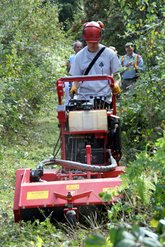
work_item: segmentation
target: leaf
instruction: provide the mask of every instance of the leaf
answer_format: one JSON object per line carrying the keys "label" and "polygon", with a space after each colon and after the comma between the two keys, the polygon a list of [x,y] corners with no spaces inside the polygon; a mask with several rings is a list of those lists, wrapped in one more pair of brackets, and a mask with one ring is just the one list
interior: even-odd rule
{"label": "leaf", "polygon": [[100,195],[102,197],[103,201],[107,202],[111,200],[112,199],[112,195],[106,191],[107,192],[101,192]]}
{"label": "leaf", "polygon": [[119,242],[123,239],[123,230],[124,232],[123,228],[118,227],[120,228],[118,228],[113,226],[110,228],[110,239],[113,244],[115,244]]}
{"label": "leaf", "polygon": [[159,220],[152,219],[150,222],[150,226],[154,228],[157,228],[159,222],[157,221]]}
{"label": "leaf", "polygon": [[157,234],[156,234],[153,232],[145,228],[141,227],[140,230],[142,232],[146,235],[144,236],[147,236],[151,238],[157,240],[155,239],[159,239],[158,238]]}
{"label": "leaf", "polygon": [[131,10],[129,8],[125,8],[125,11],[129,17],[130,13],[131,15]]}
{"label": "leaf", "polygon": [[142,239],[141,243],[145,244],[146,247],[162,247],[162,244],[161,246],[160,242],[157,241],[157,240],[145,237],[145,238]]}
{"label": "leaf", "polygon": [[126,231],[123,231],[122,234],[125,239],[127,239],[135,241],[136,239],[132,234]]}
{"label": "leaf", "polygon": [[164,232],[165,232],[165,219],[161,219],[159,222],[157,230],[158,233],[161,234]]}
{"label": "leaf", "polygon": [[134,241],[130,239],[126,239],[122,240],[118,243],[114,246],[116,247],[134,247],[138,246],[135,241]]}
{"label": "leaf", "polygon": [[102,235],[98,234],[94,234],[90,235],[87,239],[85,239],[84,243],[84,247],[100,247],[105,245],[106,244],[106,240]]}
{"label": "leaf", "polygon": [[144,5],[138,9],[141,11],[144,11],[145,9],[145,5]]}

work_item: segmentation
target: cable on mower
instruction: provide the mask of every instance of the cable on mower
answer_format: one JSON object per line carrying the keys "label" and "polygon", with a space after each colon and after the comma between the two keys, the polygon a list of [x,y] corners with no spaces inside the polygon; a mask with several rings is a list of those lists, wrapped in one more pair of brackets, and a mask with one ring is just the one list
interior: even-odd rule
{"label": "cable on mower", "polygon": [[[54,147],[53,153],[53,157],[56,157],[60,149],[60,147],[59,143],[61,139],[61,132],[60,130],[59,136],[56,143]],[[58,146],[59,144],[59,148]],[[57,150],[57,148],[58,148],[58,149]]]}
{"label": "cable on mower", "polygon": [[97,165],[91,165],[85,164],[78,162],[66,160],[57,159],[55,158],[47,160],[45,160],[41,161],[39,165],[38,164],[38,168],[40,168],[44,166],[55,165],[53,164],[60,165],[63,167],[71,169],[77,169],[83,171],[101,172],[106,172],[114,170],[117,166],[117,163],[115,159],[111,156],[111,163],[103,166]]}

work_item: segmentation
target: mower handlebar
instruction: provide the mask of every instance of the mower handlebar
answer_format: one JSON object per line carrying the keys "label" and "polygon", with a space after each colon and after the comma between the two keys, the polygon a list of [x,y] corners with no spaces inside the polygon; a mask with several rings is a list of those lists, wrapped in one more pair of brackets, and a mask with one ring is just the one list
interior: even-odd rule
{"label": "mower handlebar", "polygon": [[58,83],[63,82],[63,83],[66,82],[71,82],[76,81],[74,82],[87,81],[91,81],[104,80],[108,80],[111,87],[115,86],[114,85],[114,78],[112,76],[106,75],[101,75],[97,74],[99,75],[95,75],[87,76],[89,75],[85,76],[87,75],[77,76],[71,76],[63,77],[57,80],[57,86],[58,84]]}
{"label": "mower handlebar", "polygon": [[63,77],[59,78],[56,82],[57,91],[59,104],[63,103],[62,102],[62,98],[64,95],[64,89],[63,91],[64,86],[64,82],[75,82],[90,81],[97,82],[99,80],[107,80],[109,84],[109,85],[112,89],[114,86],[114,78],[112,76],[108,75],[101,75],[97,74],[99,75],[90,75],[92,76],[88,75],[76,76],[71,76]]}

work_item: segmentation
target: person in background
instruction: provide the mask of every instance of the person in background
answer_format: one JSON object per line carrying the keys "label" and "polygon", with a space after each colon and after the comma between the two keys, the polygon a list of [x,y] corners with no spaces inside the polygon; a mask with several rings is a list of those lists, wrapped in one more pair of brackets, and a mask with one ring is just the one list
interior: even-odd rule
{"label": "person in background", "polygon": [[117,55],[118,51],[115,49],[117,48],[113,46],[109,46],[110,50],[111,48]]}
{"label": "person in background", "polygon": [[78,40],[73,43],[73,48],[75,53],[70,55],[69,59],[67,63],[67,72],[69,73],[72,63],[73,64],[75,57],[75,56],[83,47],[83,45],[81,41]]}
{"label": "person in background", "polygon": [[[83,38],[88,45],[76,54],[74,62],[71,68],[69,73],[73,76],[86,74],[86,70],[93,59],[96,55],[104,46],[100,43],[102,35],[102,29],[104,28],[104,24],[100,21],[96,22],[92,21],[84,24],[83,29]],[[71,94],[75,94],[79,89],[78,99],[86,98],[87,100],[91,96],[95,97],[99,96],[103,96],[111,101],[111,96],[112,96],[108,81],[99,81],[98,79],[97,84],[89,81],[84,81],[81,83],[73,82],[72,87],[70,91]],[[105,74],[110,75],[116,74],[121,66],[120,62],[116,54],[111,48],[105,47],[105,48],[100,55],[97,60],[93,65],[87,75],[97,75],[97,74],[101,75]],[[120,90],[119,86],[115,84],[113,89],[113,93],[118,94]]]}
{"label": "person in background", "polygon": [[[67,62],[67,73],[69,73],[71,67],[74,61],[75,57],[76,54],[82,49],[83,45],[81,41],[78,40],[73,43],[73,48],[75,53],[70,55],[69,60]],[[65,82],[65,105],[67,105],[70,99],[70,94],[69,92],[71,87],[71,83],[67,82]]]}
{"label": "person in background", "polygon": [[125,48],[126,54],[120,58],[121,63],[122,67],[122,73],[121,71],[122,79],[122,88],[124,92],[128,90],[129,88],[133,86],[136,81],[138,77],[138,72],[144,70],[144,65],[142,57],[134,52],[134,47],[133,43],[130,42],[125,44]]}

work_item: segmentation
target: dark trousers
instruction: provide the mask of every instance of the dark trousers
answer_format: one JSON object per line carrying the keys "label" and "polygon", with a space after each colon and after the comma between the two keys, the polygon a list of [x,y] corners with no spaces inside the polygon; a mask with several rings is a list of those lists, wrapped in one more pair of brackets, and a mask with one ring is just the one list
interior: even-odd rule
{"label": "dark trousers", "polygon": [[136,78],[126,79],[122,79],[122,83],[121,87],[123,91],[124,92],[125,92],[132,88],[134,85],[137,79],[137,76]]}

